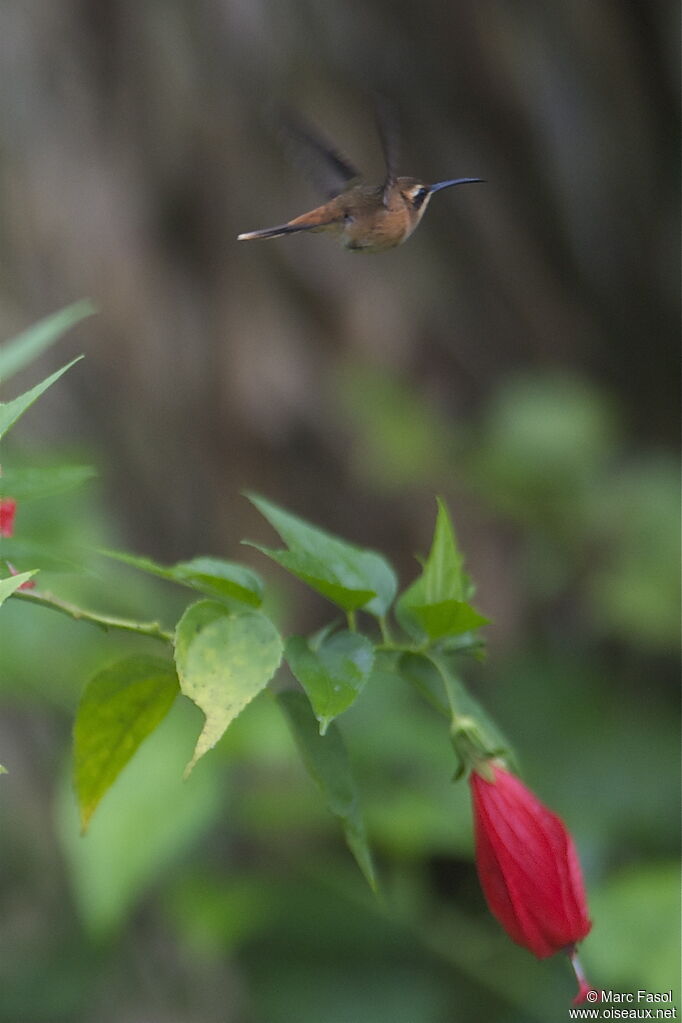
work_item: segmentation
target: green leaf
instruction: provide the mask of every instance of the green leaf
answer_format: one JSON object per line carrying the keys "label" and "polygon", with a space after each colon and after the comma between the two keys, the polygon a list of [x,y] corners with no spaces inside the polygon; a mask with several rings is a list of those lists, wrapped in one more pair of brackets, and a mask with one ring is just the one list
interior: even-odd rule
{"label": "green leaf", "polygon": [[206,719],[192,758],[186,767],[185,778],[189,774],[198,760],[214,746],[237,715],[268,683],[279,666],[282,655],[282,640],[271,621],[263,613],[253,612],[233,614],[222,603],[203,601],[188,607],[176,628],[175,657],[182,692],[202,710]]}
{"label": "green leaf", "polygon": [[252,544],[287,570],[347,612],[361,608],[379,618],[386,614],[394,598],[397,587],[396,575],[386,560],[376,552],[358,547],[341,540],[287,512],[272,503],[254,495],[246,495],[280,535],[288,547],[289,551],[278,551]]}
{"label": "green leaf", "polygon": [[238,563],[207,556],[199,556],[185,562],[178,563],[171,568],[174,579],[202,592],[216,596],[238,600],[253,607],[259,607],[262,603],[264,586],[261,578],[251,569]]}
{"label": "green leaf", "polygon": [[74,552],[61,553],[55,550],[53,545],[43,544],[36,541],[12,537],[4,538],[0,538],[0,560],[9,559],[12,563],[20,566],[22,562],[27,561],[41,569],[57,572],[69,572],[80,569],[80,562]]}
{"label": "green leaf", "polygon": [[483,616],[467,603],[454,600],[446,600],[437,603],[414,606],[410,608],[403,608],[417,622],[421,629],[430,639],[435,641],[442,638],[459,635],[490,623],[489,620]]}
{"label": "green leaf", "polygon": [[217,558],[200,556],[188,561],[166,566],[160,564],[148,558],[110,550],[99,550],[100,554],[156,576],[188,587],[211,596],[226,599],[233,599],[253,607],[260,607],[263,596],[263,583],[259,576],[252,570],[241,564]]}
{"label": "green leaf", "polygon": [[352,705],[364,686],[371,672],[374,659],[373,645],[367,638],[357,633],[343,631],[323,638],[317,647],[313,647],[306,639],[300,636],[293,636],[286,642],[285,657],[292,672],[306,691],[320,725],[320,734],[324,735],[332,719]]}
{"label": "green leaf", "polygon": [[[345,585],[339,582],[339,573],[336,567],[331,568],[312,556],[283,550],[279,551],[250,542],[250,545],[278,563],[283,568],[339,607],[348,612],[362,608],[376,596],[375,591],[364,588],[354,588],[350,573],[344,572]],[[361,587],[361,580],[355,579],[355,587]]]}
{"label": "green leaf", "polygon": [[131,656],[97,673],[88,685],[81,699],[74,727],[74,781],[80,811],[83,834],[87,830],[90,819],[100,801],[142,742],[167,714],[178,692],[178,680],[171,662],[151,656]]}
{"label": "green leaf", "polygon": [[90,301],[85,300],[73,304],[60,311],[45,318],[16,337],[0,346],[0,381],[4,381],[29,364],[76,323],[97,311]]}
{"label": "green leaf", "polygon": [[49,496],[77,487],[97,475],[96,470],[89,466],[52,466],[41,468],[4,468],[0,480],[0,494],[21,501]]}
{"label": "green leaf", "polygon": [[368,883],[373,891],[377,891],[377,880],[363,820],[360,810],[357,791],[348,756],[341,734],[336,724],[332,723],[324,737],[320,735],[308,701],[302,692],[286,691],[278,695],[278,701],[285,713],[305,767],[319,788],[330,812],[341,821],[347,843]]}
{"label": "green leaf", "polygon": [[454,530],[446,506],[442,500],[438,498],[438,511],[432,546],[421,575],[400,597],[396,606],[396,616],[405,630],[417,640],[427,639],[433,641],[461,634],[487,624],[488,620],[467,603],[471,584],[462,566],[462,557],[457,546]]}
{"label": "green leaf", "polygon": [[0,580],[0,605],[34,575],[36,574],[37,570],[20,573],[1,579]]}
{"label": "green leaf", "polygon": [[28,408],[54,383],[69,369],[84,356],[79,356],[49,376],[40,383],[31,389],[10,402],[0,404],[0,439]]}
{"label": "green leaf", "polygon": [[86,840],[79,836],[77,812],[70,778],[65,777],[57,790],[57,830],[77,913],[88,936],[99,943],[114,940],[151,890],[159,890],[178,863],[191,864],[193,850],[201,849],[207,833],[224,814],[225,782],[210,771],[198,772],[189,785],[181,781],[182,766],[192,749],[196,724],[196,710],[186,701],[176,700],[171,710],[142,744],[106,797],[105,812],[95,813]]}

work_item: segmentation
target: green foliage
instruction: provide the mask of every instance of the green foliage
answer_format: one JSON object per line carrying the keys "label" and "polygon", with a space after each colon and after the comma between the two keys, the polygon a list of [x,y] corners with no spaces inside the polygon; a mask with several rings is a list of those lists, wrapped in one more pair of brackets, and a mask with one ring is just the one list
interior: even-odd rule
{"label": "green foliage", "polygon": [[[340,820],[348,844],[371,887],[376,888],[376,878],[347,752],[334,718],[351,707],[372,679],[376,662],[398,682],[405,678],[450,718],[466,712],[484,736],[494,733],[464,696],[457,707],[447,686],[436,695],[437,683],[428,675],[434,664],[423,655],[432,647],[460,643],[463,653],[477,645],[468,635],[487,621],[466,602],[471,591],[445,504],[440,501],[431,551],[420,576],[398,600],[397,617],[407,635],[393,640],[387,618],[397,590],[396,574],[383,556],[340,539],[261,498],[250,499],[285,540],[288,550],[259,549],[348,613],[350,630],[336,631],[333,623],[312,637],[290,636],[285,645],[272,621],[258,609],[263,601],[263,584],[253,569],[206,555],[166,567],[148,558],[107,550],[98,552],[111,560],[219,599],[199,601],[186,608],[172,633],[159,625],[83,608],[44,592],[18,589],[31,573],[0,580],[4,592],[106,630],[147,636],[173,646],[177,676],[170,661],[145,656],[131,656],[96,674],[84,691],[74,728],[74,776],[83,832],[87,829],[94,810],[143,742],[161,723],[179,690],[203,712],[205,721],[183,776],[188,777],[198,760],[216,745],[232,722],[276,674],[284,650],[288,666],[305,691],[281,693],[279,703],[290,725],[304,764],[316,782],[331,812]],[[85,468],[10,475],[20,494],[37,496],[83,482],[90,473]],[[67,560],[24,539],[7,539],[6,554],[52,568],[73,567]],[[358,609],[379,620],[380,635],[358,632],[355,615]],[[56,376],[28,394],[34,400]]]}
{"label": "green foliage", "polygon": [[282,654],[282,641],[272,622],[262,613],[231,614],[220,602],[203,601],[189,607],[177,624],[175,642],[175,657],[181,689],[204,713],[206,720],[192,757],[185,770],[185,777],[189,775],[198,760],[216,744],[232,721],[243,709],[268,683],[279,666]]}
{"label": "green foliage", "polygon": [[53,384],[69,369],[83,357],[79,356],[26,392],[10,402],[0,403],[0,438],[2,438],[15,423],[48,388]]}
{"label": "green foliage", "polygon": [[154,730],[169,710],[178,693],[178,681],[172,662],[158,658],[146,656],[131,656],[97,673],[86,687],[77,712],[74,728],[74,784],[80,809],[82,831],[86,832],[91,817],[99,802],[149,733]]}
{"label": "green foliage", "polygon": [[87,934],[102,941],[116,933],[144,891],[160,884],[171,867],[195,846],[198,837],[206,834],[219,812],[224,786],[212,772],[197,772],[189,784],[182,781],[182,766],[191,752],[195,723],[189,707],[178,702],[140,746],[107,795],[106,807],[94,817],[85,838],[80,835],[70,776],[63,776],[57,807],[57,825],[60,842],[78,914]]}
{"label": "green foliage", "polygon": [[277,531],[288,546],[288,551],[278,550],[252,544],[287,570],[347,612],[362,609],[378,617],[384,616],[390,607],[397,589],[396,575],[388,563],[380,554],[348,544],[261,498],[250,494],[250,500]]}
{"label": "green foliage", "polygon": [[[95,809],[143,742],[161,723],[179,690],[203,712],[205,721],[183,776],[188,777],[198,760],[213,748],[244,708],[272,681],[285,651],[287,664],[305,692],[283,692],[278,701],[292,729],[303,763],[319,787],[332,814],[340,820],[348,844],[371,887],[376,889],[376,878],[348,755],[334,718],[351,707],[372,679],[375,662],[398,683],[407,680],[456,725],[463,714],[482,748],[497,752],[501,738],[446,665],[429,659],[429,651],[475,650],[477,642],[472,633],[487,622],[468,602],[472,588],[465,573],[447,508],[440,499],[432,546],[420,576],[399,598],[395,614],[406,636],[392,639],[388,617],[399,586],[393,569],[381,555],[338,538],[262,498],[251,495],[251,501],[285,541],[286,550],[253,545],[348,614],[349,631],[335,631],[333,624],[312,637],[290,636],[285,645],[276,627],[262,611],[263,583],[253,570],[234,562],[203,556],[169,566],[123,552],[100,550],[106,558],[213,597],[186,607],[172,633],[155,622],[137,621],[82,608],[45,592],[19,590],[32,572],[0,581],[0,595],[18,597],[109,631],[126,632],[172,644],[177,675],[170,661],[144,656],[128,657],[95,674],[82,696],[74,730],[74,779],[84,832]],[[85,481],[91,472],[83,467],[53,468],[42,471],[10,470],[6,493],[20,499],[54,493]],[[6,351],[6,365],[17,367],[86,312],[81,308],[67,310]],[[62,557],[23,538],[6,540],[4,554],[46,568],[65,567]],[[67,366],[0,410],[0,419],[6,430],[66,370]],[[379,622],[380,634],[359,632],[355,614],[361,610]]]}
{"label": "green foliage", "polygon": [[[292,730],[303,764],[316,782],[331,813],[340,820],[348,844],[371,887],[376,889],[376,878],[348,754],[335,718],[350,709],[375,679],[388,679],[396,686],[406,682],[449,719],[453,738],[463,732],[485,756],[509,750],[506,741],[459,681],[454,662],[459,655],[481,651],[475,631],[488,621],[469,604],[472,590],[445,503],[439,499],[432,546],[418,578],[400,595],[394,614],[404,633],[394,638],[389,617],[398,589],[397,574],[382,555],[339,538],[258,496],[249,499],[286,543],[285,550],[252,545],[348,614],[348,630],[337,630],[334,622],[311,637],[291,636],[284,642],[273,622],[259,610],[264,597],[262,580],[250,567],[203,555],[169,566],[123,552],[99,550],[108,559],[212,597],[184,608],[173,632],[158,624],[86,609],[46,592],[20,590],[28,574],[0,581],[5,594],[111,631],[152,638],[172,648],[175,662],[145,655],[130,656],[95,674],[82,696],[74,730],[74,779],[84,831],[95,809],[146,738],[161,724],[179,691],[203,712],[204,723],[183,776],[188,777],[199,759],[212,749],[243,710],[275,677],[284,652],[289,669],[304,691],[281,692],[278,702]],[[7,495],[22,499],[57,492],[88,479],[88,468],[53,468],[42,471],[10,470]],[[6,350],[6,365],[17,367],[87,311],[80,308],[64,311]],[[6,540],[6,556],[35,561],[31,566],[62,567],[64,561],[52,550],[44,551],[23,538]],[[69,367],[65,367],[0,410],[0,421],[8,428]],[[369,616],[369,627],[361,632],[356,615],[360,611]]]}
{"label": "green foliage", "polygon": [[24,584],[30,580],[32,576],[36,574],[36,571],[28,571],[0,579],[0,605]]}
{"label": "green foliage", "polygon": [[[20,370],[57,339],[72,325],[92,311],[88,303],[79,303],[48,318],[18,337],[0,346],[0,379],[7,378]],[[8,577],[0,579],[0,604],[26,584],[40,567],[64,567],[64,562],[52,552],[37,544],[25,541],[18,541],[5,534],[0,541],[0,558],[5,562],[10,573]],[[1,439],[37,399],[78,360],[78,357],[26,392],[9,402],[0,402],[0,437]],[[40,492],[46,478],[35,472],[30,478],[15,474],[15,482],[21,492],[22,486],[31,493]],[[17,495],[9,488],[12,482],[12,469],[9,486],[0,468],[0,496],[16,499]],[[28,570],[17,573],[16,568],[6,560],[11,558],[20,562],[25,559],[31,563]],[[54,473],[50,482],[55,485]]]}
{"label": "green foliage", "polygon": [[47,497],[81,486],[96,475],[94,468],[87,466],[58,466],[39,468],[16,468],[3,466],[3,471],[0,477],[0,496],[6,495],[21,501]]}
{"label": "green foliage", "polygon": [[[85,842],[80,840],[72,794],[65,778],[58,805],[60,841],[77,911],[88,934],[103,938],[114,933],[144,894],[180,865],[179,879],[186,878],[170,929],[218,957],[234,947],[257,979],[265,975],[274,948],[286,964],[301,956],[301,975],[316,977],[309,1010],[300,1012],[300,995],[282,1001],[281,1018],[316,1018],[328,990],[318,956],[328,954],[330,977],[351,946],[356,969],[382,927],[381,900],[360,899],[340,860],[301,856],[302,840],[333,851],[333,828],[340,830],[371,890],[379,890],[372,849],[387,863],[385,889],[400,911],[388,934],[396,955],[385,981],[399,986],[409,956],[411,978],[421,939],[462,976],[476,977],[475,1005],[490,979],[479,956],[506,963],[493,929],[449,904],[448,893],[429,902],[427,872],[439,872],[439,857],[469,871],[471,824],[466,787],[449,785],[458,735],[514,763],[508,739],[462,681],[463,656],[481,654],[483,617],[472,605],[473,591],[445,502],[439,499],[433,539],[417,578],[399,593],[394,570],[382,556],[338,538],[259,497],[251,500],[282,538],[287,549],[257,548],[348,615],[347,629],[333,621],[311,636],[283,636],[259,608],[270,606],[259,574],[240,563],[202,555],[174,565],[107,549],[94,574],[61,540],[37,543],[30,529],[34,507],[19,516],[19,534],[3,540],[0,556],[29,571],[0,578],[0,604],[9,628],[2,655],[5,684],[27,692],[43,672],[53,705],[72,711],[75,680],[95,673],[82,695],[74,729],[74,779]],[[677,582],[669,534],[676,515],[676,467],[667,463],[611,466],[614,444],[611,415],[579,384],[517,382],[495,406],[461,462],[462,477],[530,530],[525,539],[534,597],[541,600],[584,572],[592,630],[665,653],[676,640]],[[527,658],[513,664],[496,650],[497,704],[511,731],[525,735],[525,762],[574,825],[593,890],[609,854],[604,833],[616,835],[619,862],[634,862],[637,843],[659,843],[672,798],[659,764],[677,753],[671,724],[656,724],[656,696],[626,724],[619,718],[633,680],[609,679],[618,698],[606,707],[598,705],[599,683],[562,645],[560,658],[535,665]],[[674,870],[664,865],[628,869],[592,901],[596,941],[585,948],[588,971],[601,984],[626,987],[634,975],[651,989],[670,987]],[[9,466],[4,454],[1,493],[22,502],[66,492],[94,475],[86,466]],[[545,1019],[546,997],[536,1013],[527,1002],[539,976],[510,954],[498,988],[523,1017]],[[219,819],[230,883],[211,887],[189,851]],[[433,440],[439,424],[431,418],[405,455],[404,472],[441,470],[454,438]],[[403,399],[396,390],[382,409],[363,408],[367,424],[375,413],[388,416],[373,452],[377,470],[390,439],[402,450],[414,431],[397,433]],[[419,992],[407,980],[383,1014],[421,1020]],[[12,403],[11,425],[58,376],[58,372]],[[362,1016],[362,999],[337,993],[339,1019]],[[22,366],[44,340],[19,345],[5,365]],[[598,749],[576,738],[604,719],[609,721]],[[62,638],[61,679],[43,670]],[[98,637],[78,661],[75,633]],[[105,632],[111,666],[101,669],[101,636],[81,622]],[[338,897],[338,933],[329,934],[328,907]],[[216,753],[183,785],[195,762],[217,743]],[[248,878],[240,878],[244,849],[256,851]],[[280,1004],[280,988],[273,981],[264,1005]],[[185,607],[188,590],[212,598]],[[151,641],[164,647],[160,658],[144,653]],[[82,516],[67,538],[81,542]],[[41,568],[37,589],[20,589]],[[101,566],[117,575],[113,586],[104,581]],[[359,917],[350,924],[349,892]],[[447,1016],[434,1002],[429,1019]],[[98,550],[111,539],[87,537]],[[239,784],[222,767],[228,758]],[[432,976],[423,991],[440,990]],[[316,784],[300,784],[304,769]],[[47,573],[71,571],[68,581]],[[319,813],[320,794],[331,816]],[[158,587],[156,577],[179,587]]]}
{"label": "green foliage", "polygon": [[452,524],[444,503],[438,499],[438,512],[432,547],[421,575],[402,595],[396,607],[397,618],[408,633],[418,640],[429,640],[434,641],[454,637],[487,624],[488,620],[467,603],[471,588],[470,580],[463,571],[461,554],[458,549]]}
{"label": "green foliage", "polygon": [[[205,600],[188,606],[175,628],[174,651],[181,692],[201,709],[206,720],[184,775],[189,775],[198,760],[218,742],[232,722],[275,675],[284,650],[287,664],[306,693],[283,694],[280,701],[293,730],[304,763],[321,789],[329,808],[341,821],[349,845],[366,877],[375,885],[367,838],[357,808],[356,794],[343,741],[333,719],[351,707],[371,680],[380,653],[383,673],[390,673],[398,684],[404,678],[453,722],[463,715],[493,752],[507,747],[491,723],[446,668],[425,657],[430,646],[445,648],[486,621],[465,601],[471,591],[445,504],[440,501],[431,552],[419,579],[399,598],[398,619],[407,626],[405,639],[391,639],[386,616],[397,586],[393,570],[380,555],[346,543],[259,498],[251,499],[289,544],[289,551],[263,551],[287,567],[324,596],[334,598],[348,613],[360,609],[380,618],[381,635],[359,633],[353,617],[351,630],[334,631],[333,624],[311,637],[291,636],[285,645],[268,617],[244,606],[262,601],[262,583],[250,569],[217,559],[199,558],[166,568],[148,559],[105,550],[102,554],[153,575],[222,596],[226,602]],[[84,612],[78,615],[109,628],[169,639],[158,626]],[[472,649],[476,643],[467,638],[460,651]],[[305,563],[313,574],[300,570]]]}
{"label": "green foliage", "polygon": [[69,572],[76,571],[82,567],[82,552],[72,551],[63,552],[56,550],[53,545],[18,537],[4,537],[0,542],[0,557],[9,560],[15,565],[22,568],[27,563],[37,568],[55,572]]}
{"label": "green foliage", "polygon": [[[596,565],[590,584],[590,599],[595,620],[600,628],[626,640],[634,639],[651,651],[677,651],[679,642],[680,561],[679,526],[679,467],[674,459],[659,456],[645,463],[637,462],[626,468],[622,467],[608,487],[600,488],[594,510],[607,556]],[[627,516],[621,512],[627,507]]]}
{"label": "green foliage", "polygon": [[[511,766],[515,766],[515,757],[512,746],[491,718],[465,687],[448,659],[443,655],[406,652],[399,659],[399,670],[403,677],[441,713],[452,718],[452,733],[455,740],[458,729],[463,729],[467,734],[471,734],[481,749],[489,754],[504,757]],[[465,762],[460,762],[458,777],[462,774],[467,766]]]}
{"label": "green foliage", "polygon": [[257,608],[262,604],[263,590],[263,583],[254,571],[240,564],[213,557],[198,557],[170,566],[163,566],[149,558],[135,556],[122,552],[100,550],[103,555],[158,577],[181,584],[210,596],[231,600]]}
{"label": "green foliage", "polygon": [[[615,988],[625,991],[640,988],[663,993],[671,987],[671,979],[679,973],[679,938],[680,901],[679,862],[661,862],[648,865],[633,866],[618,872],[593,902],[592,911],[602,930],[601,941],[590,949],[590,966],[603,975],[613,978]],[[674,991],[674,999],[680,1011],[679,991]]]}
{"label": "green foliage", "polygon": [[285,649],[285,657],[291,670],[307,694],[320,725],[320,734],[325,735],[329,724],[335,717],[353,704],[370,676],[374,659],[374,648],[369,639],[356,633],[340,632],[329,636],[323,636],[317,644],[300,636],[293,636],[288,639]]}
{"label": "green foliage", "polygon": [[95,307],[88,301],[84,299],[42,320],[12,340],[0,345],[0,382],[4,381],[31,363],[34,359],[55,342],[74,325],[95,312]]}
{"label": "green foliage", "polygon": [[280,693],[278,700],[289,720],[294,738],[306,768],[318,786],[331,813],[340,820],[348,845],[371,888],[376,891],[377,882],[364,824],[359,807],[358,795],[346,749],[340,732],[334,724],[330,725],[324,737],[320,735],[309,705],[302,693],[291,691]]}

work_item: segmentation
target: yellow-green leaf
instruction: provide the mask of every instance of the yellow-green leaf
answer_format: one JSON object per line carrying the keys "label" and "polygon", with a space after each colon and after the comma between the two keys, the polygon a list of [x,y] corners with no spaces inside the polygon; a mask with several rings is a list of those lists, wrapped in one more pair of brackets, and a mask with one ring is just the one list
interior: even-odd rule
{"label": "yellow-green leaf", "polygon": [[269,682],[280,663],[283,649],[281,637],[272,623],[265,615],[257,612],[231,613],[225,605],[214,601],[202,601],[189,607],[176,628],[175,657],[182,692],[202,710],[206,719],[192,757],[185,770],[186,778],[200,758],[214,746],[237,715]]}
{"label": "yellow-green leaf", "polygon": [[37,570],[33,570],[16,574],[15,575],[0,579],[0,605],[35,574]]}

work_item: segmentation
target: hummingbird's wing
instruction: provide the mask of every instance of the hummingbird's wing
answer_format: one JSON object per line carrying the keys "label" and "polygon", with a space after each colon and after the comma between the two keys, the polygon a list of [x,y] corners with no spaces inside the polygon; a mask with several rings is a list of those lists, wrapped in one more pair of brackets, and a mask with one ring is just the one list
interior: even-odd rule
{"label": "hummingbird's wing", "polygon": [[383,187],[383,200],[385,206],[390,191],[395,182],[397,173],[399,146],[399,136],[397,116],[394,108],[382,94],[374,94],[375,118],[386,169],[386,175]]}
{"label": "hummingbird's wing", "polygon": [[359,179],[361,175],[358,169],[316,130],[299,115],[288,109],[280,110],[278,121],[281,133],[291,157],[311,180],[315,187],[329,198],[333,198]]}

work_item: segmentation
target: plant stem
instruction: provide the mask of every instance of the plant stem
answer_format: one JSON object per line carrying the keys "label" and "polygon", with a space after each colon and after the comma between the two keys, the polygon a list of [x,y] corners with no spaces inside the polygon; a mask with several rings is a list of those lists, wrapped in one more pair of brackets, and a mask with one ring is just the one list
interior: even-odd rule
{"label": "plant stem", "polygon": [[391,647],[394,645],[387,617],[382,615],[379,619],[379,623],[383,642],[384,645]]}
{"label": "plant stem", "polygon": [[458,696],[457,687],[451,675],[450,671],[444,669],[436,658],[431,659],[442,679],[452,716],[452,724],[456,726],[463,716],[458,705]]}
{"label": "plant stem", "polygon": [[140,622],[102,614],[84,609],[46,592],[26,591],[15,591],[11,598],[25,601],[54,610],[76,620],[86,621],[97,626],[105,631],[118,630],[134,633],[156,639],[166,643],[173,644],[173,633],[164,630],[158,622]]}
{"label": "plant stem", "polygon": [[348,627],[351,632],[357,632],[357,627],[356,610],[348,610],[347,615]]}

